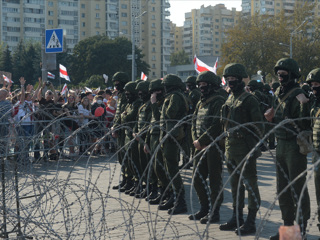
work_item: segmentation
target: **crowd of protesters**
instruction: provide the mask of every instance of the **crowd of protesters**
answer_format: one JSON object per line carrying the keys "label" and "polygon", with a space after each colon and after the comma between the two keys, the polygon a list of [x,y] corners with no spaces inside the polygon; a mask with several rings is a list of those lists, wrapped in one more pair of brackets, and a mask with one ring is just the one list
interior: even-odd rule
{"label": "crowd of protesters", "polygon": [[39,77],[39,82],[36,88],[30,84],[26,85],[26,80],[22,76],[19,80],[20,84],[20,88],[12,91],[12,84],[4,81],[3,86],[0,90],[0,126],[1,136],[9,136],[9,138],[3,139],[0,146],[1,153],[14,157],[19,164],[27,165],[33,162],[52,160],[57,160],[63,157],[71,159],[85,155],[99,155],[114,151],[115,147],[109,132],[112,126],[117,102],[117,92],[109,89],[101,90],[78,89],[58,92],[50,81],[43,81]]}

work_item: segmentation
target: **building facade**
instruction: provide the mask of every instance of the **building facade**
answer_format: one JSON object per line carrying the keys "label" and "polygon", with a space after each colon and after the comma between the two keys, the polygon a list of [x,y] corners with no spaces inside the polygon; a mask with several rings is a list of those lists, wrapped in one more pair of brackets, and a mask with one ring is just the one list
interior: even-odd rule
{"label": "building facade", "polygon": [[203,6],[199,9],[193,9],[189,12],[185,14],[185,19],[183,29],[183,48],[188,54],[191,60],[194,55],[201,56],[221,56],[221,46],[224,41],[226,37],[224,33],[227,29],[233,26],[237,23],[240,16],[240,12],[235,9],[229,10],[226,8],[224,4],[217,4],[219,5],[205,7]]}

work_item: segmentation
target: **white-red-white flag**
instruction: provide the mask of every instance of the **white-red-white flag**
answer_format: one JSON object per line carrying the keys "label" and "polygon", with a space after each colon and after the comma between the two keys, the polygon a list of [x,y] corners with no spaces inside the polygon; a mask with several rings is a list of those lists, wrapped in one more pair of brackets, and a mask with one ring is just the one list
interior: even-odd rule
{"label": "white-red-white flag", "polygon": [[148,77],[147,76],[147,75],[142,72],[141,73],[141,80],[146,81]]}
{"label": "white-red-white flag", "polygon": [[92,94],[93,90],[87,87],[85,87],[86,92],[91,92]]}
{"label": "white-red-white flag", "polygon": [[215,73],[214,70],[215,69],[211,67],[206,64],[196,57],[196,56],[195,54],[194,61],[195,69],[197,73],[200,73],[204,71],[210,71]]}
{"label": "white-red-white flag", "polygon": [[55,75],[49,72],[47,73],[47,77],[51,79],[55,79]]}
{"label": "white-red-white flag", "polygon": [[68,81],[70,81],[70,79],[68,75],[66,67],[60,64],[59,63],[60,73],[60,77],[66,79]]}
{"label": "white-red-white flag", "polygon": [[64,84],[63,89],[62,87],[61,95],[64,95],[68,89],[67,86],[67,84]]}
{"label": "white-red-white flag", "polygon": [[215,64],[213,68],[213,72],[216,74],[218,62],[218,56],[215,63]]}
{"label": "white-red-white flag", "polygon": [[222,77],[221,81],[222,79],[222,84],[225,85],[226,85],[226,82],[224,77]]}
{"label": "white-red-white flag", "polygon": [[7,77],[8,76],[3,75],[4,82],[5,81],[9,83],[13,83],[13,81]]}

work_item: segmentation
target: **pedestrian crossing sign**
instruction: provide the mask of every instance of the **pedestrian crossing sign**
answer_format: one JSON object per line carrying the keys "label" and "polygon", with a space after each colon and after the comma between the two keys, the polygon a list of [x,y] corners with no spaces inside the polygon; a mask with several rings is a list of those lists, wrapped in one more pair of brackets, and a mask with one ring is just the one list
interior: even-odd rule
{"label": "pedestrian crossing sign", "polygon": [[45,41],[45,52],[48,53],[54,53],[63,52],[63,29],[48,29],[50,30],[46,30]]}

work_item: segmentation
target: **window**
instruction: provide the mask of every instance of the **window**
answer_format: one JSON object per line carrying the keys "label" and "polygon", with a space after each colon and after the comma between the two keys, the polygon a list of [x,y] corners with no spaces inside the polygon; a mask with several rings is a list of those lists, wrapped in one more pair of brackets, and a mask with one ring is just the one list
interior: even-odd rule
{"label": "window", "polygon": [[122,21],[121,25],[122,23],[122,26],[127,26],[127,21]]}
{"label": "window", "polygon": [[100,32],[98,31],[97,30],[96,35],[100,35]]}
{"label": "window", "polygon": [[121,13],[121,17],[127,17],[127,13]]}
{"label": "window", "polygon": [[48,25],[53,25],[53,20],[48,20]]}
{"label": "window", "polygon": [[100,14],[98,13],[96,13],[96,18],[100,18]]}
{"label": "window", "polygon": [[155,28],[155,23],[152,23],[152,28]]}
{"label": "window", "polygon": [[96,28],[100,28],[100,26],[99,22],[96,22]]}
{"label": "window", "polygon": [[85,27],[85,22],[82,22],[82,27]]}
{"label": "window", "polygon": [[155,20],[156,19],[154,14],[153,16],[152,14],[152,20]]}
{"label": "window", "polygon": [[81,4],[81,8],[84,9],[85,8],[85,4]]}
{"label": "window", "polygon": [[155,61],[156,59],[155,55],[152,55],[152,60]]}
{"label": "window", "polygon": [[82,36],[85,36],[85,31],[83,31],[82,34]]}
{"label": "window", "polygon": [[53,11],[48,11],[48,15],[51,16],[55,15],[54,14]]}
{"label": "window", "polygon": [[83,13],[81,14],[82,18],[85,18],[85,13]]}
{"label": "window", "polygon": [[51,1],[49,1],[48,4],[49,7],[53,7],[53,2]]}
{"label": "window", "polygon": [[121,8],[123,9],[127,9],[127,5],[125,4],[121,4]]}
{"label": "window", "polygon": [[96,8],[94,9],[99,10],[100,8],[99,4],[96,4]]}

